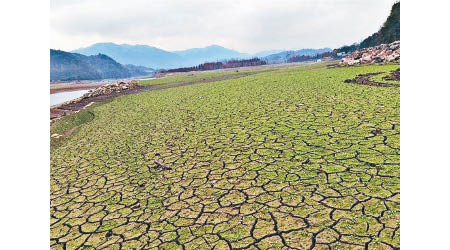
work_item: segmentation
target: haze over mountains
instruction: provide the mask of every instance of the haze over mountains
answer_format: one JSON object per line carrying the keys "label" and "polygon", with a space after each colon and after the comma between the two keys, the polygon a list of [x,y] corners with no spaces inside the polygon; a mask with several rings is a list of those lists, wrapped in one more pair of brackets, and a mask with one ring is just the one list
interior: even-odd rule
{"label": "haze over mountains", "polygon": [[[243,53],[217,45],[213,45],[201,48],[195,48],[177,51],[167,51],[154,47],[146,45],[137,45],[106,43],[97,43],[88,47],[71,51],[73,52],[88,55],[106,54],[118,62],[124,64],[129,64],[140,65],[157,69],[165,69],[194,66],[206,62],[213,62],[234,59],[246,59],[256,57],[263,58],[275,53],[281,52],[283,50],[276,50],[264,51],[253,54]],[[321,53],[324,49],[318,50],[308,49],[291,52],[289,53],[300,54],[304,52],[311,53],[317,51],[316,54]],[[271,57],[268,57],[268,63],[271,63]],[[324,50],[330,51],[331,49]]]}
{"label": "haze over mountains", "polygon": [[50,81],[57,81],[88,80],[111,79],[126,78],[136,76],[149,75],[154,73],[154,69],[169,69],[195,66],[207,62],[215,62],[233,59],[248,59],[257,57],[268,63],[280,63],[287,62],[290,56],[303,55],[315,55],[331,49],[305,49],[294,51],[284,51],[276,50],[264,51],[253,54],[242,53],[216,45],[213,45],[202,48],[195,48],[184,50],[170,52],[158,48],[145,45],[132,45],[124,44],[120,45],[112,43],[98,43],[88,47],[68,52],[50,49]]}
{"label": "haze over mountains", "polygon": [[186,64],[185,66],[189,66],[210,61],[218,61],[222,60],[231,59],[246,58],[251,57],[251,55],[243,53],[238,52],[234,50],[225,48],[217,45],[213,45],[202,48],[195,48],[172,52],[183,58]]}
{"label": "haze over mountains", "polygon": [[269,63],[273,64],[274,63],[282,63],[286,62],[291,58],[297,56],[314,56],[318,54],[322,54],[323,53],[333,51],[329,48],[325,48],[321,49],[304,49],[292,51],[284,51],[266,56],[262,58],[264,60]]}

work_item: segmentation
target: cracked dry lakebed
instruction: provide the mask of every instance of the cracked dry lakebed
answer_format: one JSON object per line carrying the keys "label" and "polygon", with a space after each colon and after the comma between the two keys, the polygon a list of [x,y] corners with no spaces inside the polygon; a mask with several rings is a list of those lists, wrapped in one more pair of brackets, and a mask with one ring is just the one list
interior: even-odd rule
{"label": "cracked dry lakebed", "polygon": [[373,81],[400,85],[394,78],[385,78],[400,68],[399,64],[390,64],[327,68],[325,63],[257,72],[235,79],[225,79],[119,96],[62,118],[51,124],[51,133],[62,135],[51,139],[50,194],[50,249],[398,249],[400,245],[400,88],[345,83],[345,80],[370,73]]}

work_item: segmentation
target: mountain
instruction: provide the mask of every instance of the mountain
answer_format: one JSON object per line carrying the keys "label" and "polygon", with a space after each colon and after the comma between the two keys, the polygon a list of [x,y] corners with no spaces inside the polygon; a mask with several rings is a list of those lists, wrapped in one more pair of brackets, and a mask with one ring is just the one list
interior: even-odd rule
{"label": "mountain", "polygon": [[156,71],[152,69],[144,66],[138,66],[130,64],[127,64],[123,66],[129,71],[132,76],[149,75],[153,74]]}
{"label": "mountain", "polygon": [[225,48],[221,46],[216,45],[213,45],[202,48],[195,48],[172,52],[184,58],[187,62],[187,63],[195,65],[206,62],[213,62],[231,59],[249,58],[251,55],[238,52],[234,50]]}
{"label": "mountain", "polygon": [[50,50],[50,81],[63,80],[67,81],[72,80],[92,80],[112,78],[125,78],[140,75],[147,75],[150,73],[151,69],[139,67],[132,65],[128,65],[124,66],[114,60],[106,55],[102,54],[87,56],[76,53],[71,53],[59,50]]}
{"label": "mountain", "polygon": [[73,54],[81,60],[86,62],[88,66],[94,70],[99,74],[101,79],[118,78],[126,78],[131,76],[130,72],[122,65],[106,55],[102,54],[94,55],[90,56],[86,56],[79,54]]}
{"label": "mountain", "polygon": [[337,53],[342,52],[348,53],[360,49],[371,47],[382,44],[388,44],[398,40],[400,40],[400,2],[397,2],[392,6],[390,14],[385,21],[382,26],[377,32],[366,38],[361,42],[348,46],[344,46],[336,50]]}
{"label": "mountain", "polygon": [[139,65],[152,68],[166,68],[177,67],[183,60],[183,58],[177,54],[146,45],[132,45],[124,44],[120,45],[113,43],[97,43],[85,48],[81,48],[71,52],[87,55],[106,54],[118,62],[124,64],[128,64]]}
{"label": "mountain", "polygon": [[89,55],[106,54],[118,62],[124,64],[140,65],[158,69],[170,69],[195,66],[207,62],[218,62],[233,59],[248,59],[256,57],[260,58],[270,63],[282,63],[288,61],[291,57],[307,55],[308,56],[313,56],[320,53],[332,51],[328,48],[320,49],[305,49],[294,51],[283,51],[279,50],[263,51],[253,54],[243,53],[217,45],[212,45],[201,48],[193,48],[185,50],[173,51],[166,51],[158,48],[145,45],[137,45],[106,43],[97,43],[88,47],[75,50],[71,52]]}
{"label": "mountain", "polygon": [[261,59],[265,60],[265,61],[270,64],[279,63],[283,63],[288,62],[290,58],[294,57],[303,56],[314,56],[321,53],[333,51],[329,48],[323,48],[321,49],[304,49],[292,51],[284,51],[274,54],[266,56]]}
{"label": "mountain", "polygon": [[118,62],[124,64],[129,64],[140,65],[157,69],[187,67],[197,65],[201,63],[221,61],[228,59],[235,59],[250,58],[251,55],[239,52],[216,45],[213,45],[202,48],[195,48],[171,52],[145,45],[137,45],[106,43],[98,43],[87,47],[74,50],[71,52],[87,55],[106,54]]}
{"label": "mountain", "polygon": [[262,51],[252,54],[253,57],[257,57],[260,58],[265,57],[270,55],[279,53],[285,50],[265,50],[267,51]]}
{"label": "mountain", "polygon": [[87,62],[75,54],[70,53],[58,50],[50,50],[50,81],[59,80],[73,80],[96,79],[101,79],[100,74],[90,67]]}

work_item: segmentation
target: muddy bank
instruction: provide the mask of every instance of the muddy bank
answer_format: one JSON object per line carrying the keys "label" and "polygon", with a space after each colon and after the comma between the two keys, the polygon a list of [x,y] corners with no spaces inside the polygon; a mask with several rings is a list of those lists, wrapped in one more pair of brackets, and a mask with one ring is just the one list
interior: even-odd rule
{"label": "muddy bank", "polygon": [[58,93],[63,92],[81,90],[85,90],[94,89],[104,85],[106,84],[103,82],[97,82],[95,83],[54,83],[50,84],[50,94]]}
{"label": "muddy bank", "polygon": [[[347,79],[343,82],[348,83],[352,83],[366,85],[380,87],[400,87],[400,85],[398,84],[385,83],[379,82],[372,80],[372,76],[378,75],[384,73],[382,72],[378,72],[376,73],[372,73],[362,74],[357,76],[353,79]],[[392,73],[388,76],[383,77],[384,80],[400,80],[400,70],[392,72],[390,72]]]}
{"label": "muddy bank", "polygon": [[382,78],[384,80],[396,81],[400,81],[400,68],[392,72],[391,73],[391,74]]}

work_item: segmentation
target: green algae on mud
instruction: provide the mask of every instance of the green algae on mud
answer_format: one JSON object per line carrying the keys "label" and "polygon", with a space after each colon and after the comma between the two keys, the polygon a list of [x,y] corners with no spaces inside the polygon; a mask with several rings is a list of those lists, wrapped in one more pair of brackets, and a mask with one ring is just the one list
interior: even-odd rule
{"label": "green algae on mud", "polygon": [[[378,72],[389,72],[400,68],[398,64],[327,68],[325,64],[315,64],[263,72],[239,78],[122,96],[106,103],[87,108],[95,117],[90,121],[81,123],[71,116],[55,122],[50,129],[60,132],[77,124],[77,132],[51,150],[51,249],[74,249],[80,246],[112,249],[116,248],[211,249],[266,249],[270,248],[297,249],[329,247],[339,249],[387,249],[400,247],[400,166],[400,88],[382,87],[343,83],[357,75]],[[173,170],[163,170],[154,165],[156,159]]]}

